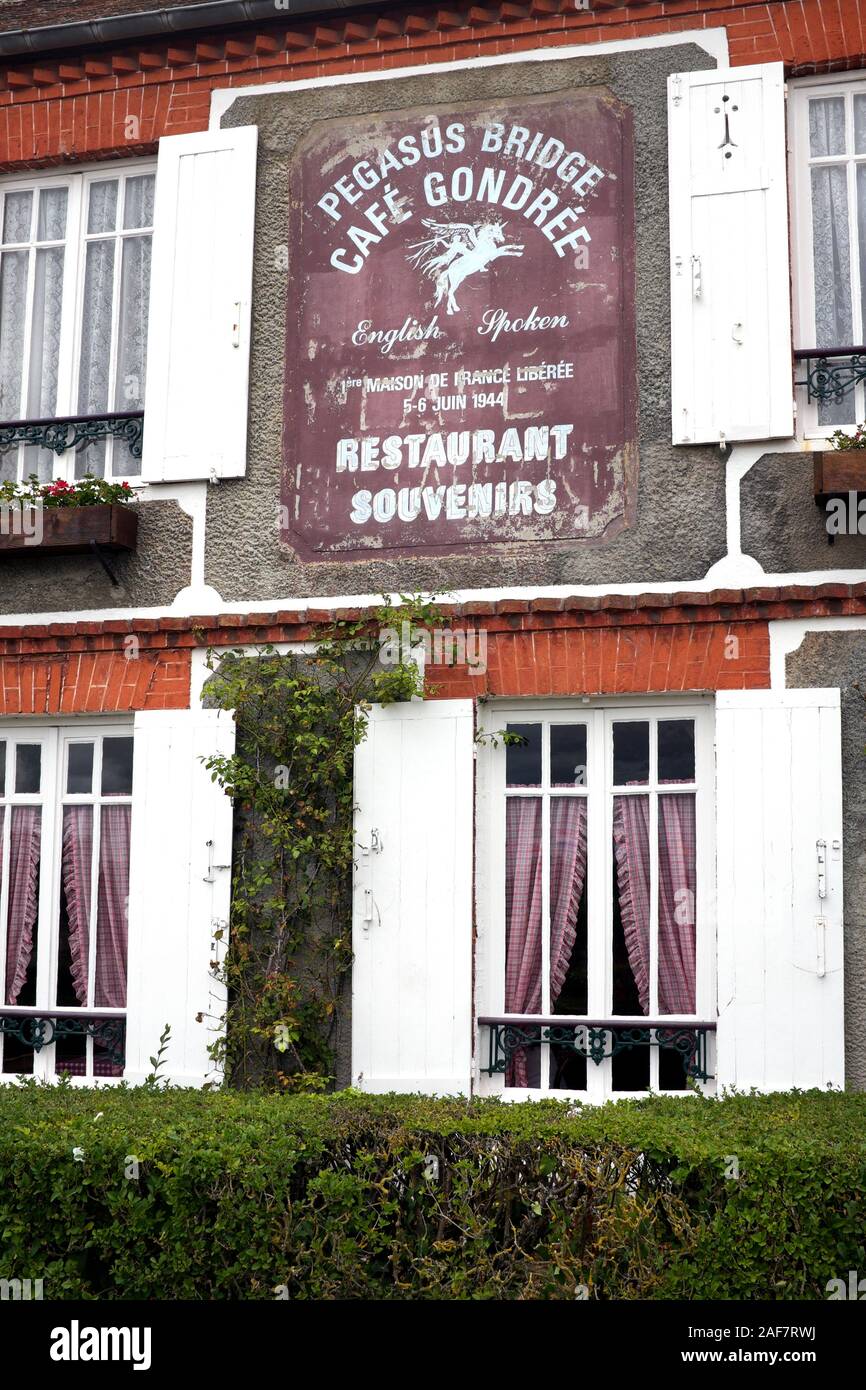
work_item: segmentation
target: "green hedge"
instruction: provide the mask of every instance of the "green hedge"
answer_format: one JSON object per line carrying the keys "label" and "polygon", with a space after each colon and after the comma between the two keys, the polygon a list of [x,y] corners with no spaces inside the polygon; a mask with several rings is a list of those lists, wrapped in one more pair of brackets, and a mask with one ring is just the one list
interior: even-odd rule
{"label": "green hedge", "polygon": [[47,1298],[273,1299],[279,1286],[292,1298],[824,1298],[828,1279],[865,1271],[863,1193],[866,1188],[866,1095],[810,1092],[771,1096],[653,1098],[592,1109],[557,1103],[512,1105],[343,1094],[327,1097],[27,1086],[0,1087],[0,1278],[42,1278]]}

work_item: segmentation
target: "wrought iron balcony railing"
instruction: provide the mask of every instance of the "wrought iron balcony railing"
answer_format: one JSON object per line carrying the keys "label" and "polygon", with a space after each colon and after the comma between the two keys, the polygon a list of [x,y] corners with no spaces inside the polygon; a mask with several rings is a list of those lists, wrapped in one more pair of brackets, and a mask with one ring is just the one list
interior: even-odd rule
{"label": "wrought iron balcony railing", "polygon": [[22,1047],[29,1047],[38,1053],[44,1048],[62,1040],[76,1038],[91,1038],[104,1052],[106,1061],[117,1067],[124,1066],[126,1019],[125,1010],[41,1009],[37,1007],[0,1005],[0,1035],[13,1037]]}
{"label": "wrought iron balcony railing", "polygon": [[479,1016],[478,1023],[489,1030],[488,1066],[481,1068],[487,1075],[504,1074],[514,1054],[526,1048],[548,1044],[573,1048],[576,1054],[597,1065],[621,1052],[635,1048],[652,1047],[674,1052],[680,1056],[686,1077],[705,1082],[712,1079],[708,1069],[707,1035],[716,1031],[716,1022],[698,1022],[673,1017],[624,1021],[620,1019],[591,1019],[561,1016]]}
{"label": "wrought iron balcony railing", "polygon": [[116,438],[126,443],[132,456],[138,460],[142,456],[144,410],[121,412],[109,412],[99,415],[83,415],[0,422],[0,453],[22,444],[46,448],[60,454],[71,449],[77,450],[109,438]]}
{"label": "wrought iron balcony railing", "polygon": [[794,352],[795,363],[805,363],[805,376],[800,380],[795,379],[795,385],[806,388],[808,402],[820,403],[839,402],[861,382],[866,381],[866,345],[834,348],[799,349]]}

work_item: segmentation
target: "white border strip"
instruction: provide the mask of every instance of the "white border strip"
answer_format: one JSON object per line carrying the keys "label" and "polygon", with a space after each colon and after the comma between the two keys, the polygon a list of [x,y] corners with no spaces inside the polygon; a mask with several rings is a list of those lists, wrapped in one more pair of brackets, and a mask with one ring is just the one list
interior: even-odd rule
{"label": "white border strip", "polygon": [[223,116],[238,97],[268,95],[290,91],[319,88],[325,85],[357,83],[427,75],[434,73],[529,62],[538,62],[676,46],[690,43],[698,46],[715,59],[719,67],[729,67],[727,32],[724,23],[711,28],[652,35],[637,39],[571,45],[564,47],[519,50],[512,54],[475,57],[455,61],[437,62],[434,58],[421,64],[398,68],[329,75],[306,80],[256,84],[244,87],[218,88],[212,90],[209,129],[216,130],[220,128]]}

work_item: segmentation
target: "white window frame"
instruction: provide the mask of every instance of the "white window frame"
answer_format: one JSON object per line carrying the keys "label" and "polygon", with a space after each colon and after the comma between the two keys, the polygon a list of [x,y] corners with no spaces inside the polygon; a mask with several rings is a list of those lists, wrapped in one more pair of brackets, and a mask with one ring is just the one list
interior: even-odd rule
{"label": "white window frame", "polygon": [[[0,721],[0,740],[7,741],[6,792],[0,799],[1,805],[41,805],[42,811],[38,913],[36,1008],[47,1018],[59,1009],[65,1013],[95,1013],[126,1018],[127,1011],[88,1004],[88,1008],[56,1004],[61,893],[63,809],[68,805],[133,805],[133,794],[102,796],[101,789],[90,794],[70,794],[65,791],[69,745],[114,737],[133,738],[133,721],[112,718],[110,722],[97,719],[56,722],[42,720]],[[37,794],[17,794],[9,801],[11,766],[8,750],[9,743],[40,744],[42,748],[41,791]],[[6,943],[9,881],[8,866],[11,816],[5,816],[0,846],[3,857],[0,897],[0,1011],[5,1008]],[[56,1078],[54,1043],[33,1054],[33,1073],[2,1072],[3,1039],[0,1035],[0,1083],[10,1083],[31,1075],[44,1081]],[[89,996],[93,995],[96,944],[97,882],[99,846],[98,818],[93,837],[92,915],[89,948]],[[71,1084],[82,1086],[119,1084],[123,1077],[92,1076],[93,1041],[87,1038],[85,1076],[70,1076]],[[101,787],[101,745],[95,743],[92,788]]]}
{"label": "white window frame", "polygon": [[[610,1059],[598,1065],[587,1061],[587,1091],[506,1087],[504,1075],[489,1076],[482,1070],[487,1064],[488,1029],[477,1024],[478,1017],[504,1014],[505,964],[505,749],[489,738],[510,723],[587,723],[587,867],[585,889],[589,913],[588,936],[588,1018],[620,1018],[611,1013],[613,974],[613,765],[610,727],[613,722],[688,718],[695,720],[697,873],[696,878],[696,1006],[695,1021],[713,1022],[716,1018],[715,876],[713,700],[696,696],[680,699],[666,695],[655,702],[650,698],[578,699],[531,702],[497,700],[479,703],[479,733],[483,736],[477,754],[477,821],[475,1003],[475,1091],[509,1100],[572,1098],[596,1103],[649,1093],[613,1090]],[[671,784],[656,782],[653,750],[650,782],[640,792],[672,792]],[[650,1047],[650,1087],[658,1090],[658,1048]],[[651,896],[653,953],[658,911],[654,876]],[[715,1039],[708,1035],[709,1071],[714,1072]],[[641,1015],[628,1015],[622,1022],[642,1026]],[[699,1088],[712,1093],[712,1080]],[[666,1094],[689,1095],[687,1089]]]}
{"label": "white window frame", "polygon": [[[65,245],[61,332],[58,368],[58,387],[55,414],[57,418],[78,415],[80,348],[83,321],[84,287],[87,243],[111,238],[116,242],[148,232],[153,233],[153,228],[122,229],[123,200],[118,201],[118,226],[114,233],[87,233],[85,219],[89,189],[93,183],[129,176],[157,175],[156,158],[133,158],[73,167],[66,165],[27,175],[0,177],[0,237],[2,233],[5,198],[7,194],[62,187],[68,190],[66,235],[63,241],[39,243],[40,247]],[[122,256],[115,254],[112,309],[112,338],[108,381],[113,382],[117,360],[119,327],[119,302]],[[54,457],[53,480],[62,479],[70,484],[75,481],[76,451],[70,450]],[[24,373],[28,371],[34,285],[31,256],[24,344]],[[127,481],[133,486],[143,486],[139,474],[113,473],[112,468],[112,441],[106,440],[106,479],[113,482]],[[6,460],[14,451],[10,450],[2,456]],[[110,401],[107,413],[114,413]],[[16,419],[28,418],[21,413]]]}
{"label": "white window frame", "polygon": [[[866,324],[861,323],[860,271],[858,249],[855,165],[866,162],[866,153],[813,159],[810,154],[808,105],[811,98],[839,96],[841,88],[848,96],[846,116],[850,138],[852,131],[854,93],[866,95],[866,73],[860,71],[789,80],[788,85],[788,129],[792,259],[794,349],[814,348],[816,343],[810,170],[813,164],[848,164],[848,196],[851,257],[853,343],[833,346],[854,346],[866,343]],[[826,439],[841,425],[819,423],[817,402],[808,402],[805,387],[796,388],[799,437],[820,441]],[[866,384],[862,383],[844,399],[851,402],[849,428],[866,417]],[[805,374],[806,362],[797,362],[794,379]],[[848,150],[854,151],[852,139]]]}

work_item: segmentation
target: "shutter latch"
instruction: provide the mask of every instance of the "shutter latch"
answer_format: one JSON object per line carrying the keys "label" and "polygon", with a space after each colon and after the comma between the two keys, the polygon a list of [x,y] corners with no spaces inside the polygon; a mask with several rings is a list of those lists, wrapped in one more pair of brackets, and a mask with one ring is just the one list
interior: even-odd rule
{"label": "shutter latch", "polygon": [[207,874],[203,877],[203,881],[209,883],[215,882],[214,873],[215,870],[225,870],[230,868],[231,864],[216,864],[213,862],[214,850],[214,843],[212,839],[206,840],[206,846],[208,850],[208,867]]}

